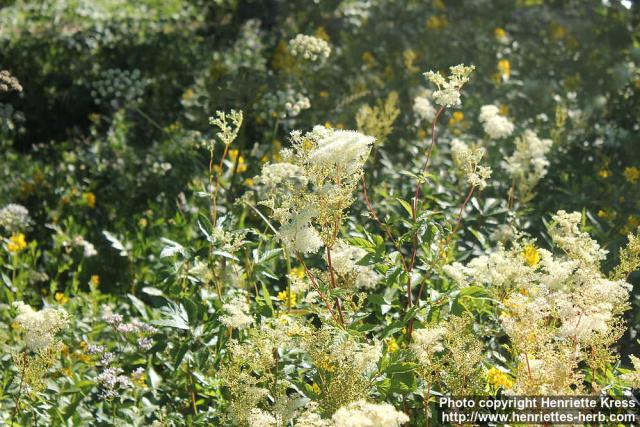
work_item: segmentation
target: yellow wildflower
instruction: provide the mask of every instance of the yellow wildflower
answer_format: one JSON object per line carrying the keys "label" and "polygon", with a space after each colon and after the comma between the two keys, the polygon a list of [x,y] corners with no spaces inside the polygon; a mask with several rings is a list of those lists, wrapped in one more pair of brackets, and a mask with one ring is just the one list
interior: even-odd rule
{"label": "yellow wildflower", "polygon": [[505,39],[507,34],[505,30],[502,28],[499,27],[494,30],[494,34],[496,38],[496,39],[501,40]]}
{"label": "yellow wildflower", "polygon": [[90,192],[87,192],[83,193],[82,197],[84,201],[89,208],[95,208],[96,202],[96,197],[94,193]]}
{"label": "yellow wildflower", "polygon": [[7,250],[10,252],[18,252],[26,248],[27,244],[24,233],[18,233],[12,235],[9,239],[7,246]]}
{"label": "yellow wildflower", "polygon": [[598,176],[599,176],[604,179],[606,179],[612,176],[612,172],[610,170],[606,169],[603,169],[598,172]]}
{"label": "yellow wildflower", "polygon": [[522,254],[524,260],[529,266],[534,267],[538,264],[540,260],[540,256],[539,252],[533,244],[529,244],[524,247]]}
{"label": "yellow wildflower", "polygon": [[296,305],[297,301],[297,297],[295,293],[290,293],[290,300],[289,298],[289,294],[288,290],[284,290],[279,292],[277,296],[279,300],[283,302],[286,306],[294,307]]}
{"label": "yellow wildflower", "polygon": [[64,293],[60,292],[56,292],[54,296],[55,300],[60,304],[64,305],[65,304],[69,301],[69,299]]}
{"label": "yellow wildflower", "polygon": [[457,111],[455,112],[454,112],[450,120],[449,121],[449,126],[454,126],[461,122],[464,118],[464,113],[460,112],[461,111]]}
{"label": "yellow wildflower", "polygon": [[394,338],[390,338],[387,343],[387,350],[389,353],[393,353],[397,351],[399,348],[399,346]]}
{"label": "yellow wildflower", "polygon": [[100,279],[99,275],[92,275],[90,279],[90,284],[94,286],[98,286],[100,283]]}
{"label": "yellow wildflower", "polygon": [[329,92],[325,91],[320,91],[319,94],[320,97],[323,98],[328,98],[329,96]]}
{"label": "yellow wildflower", "polygon": [[305,271],[303,267],[302,266],[298,266],[291,269],[291,276],[299,279],[303,279],[305,276]]}
{"label": "yellow wildflower", "polygon": [[418,131],[418,138],[423,139],[427,137],[427,132],[425,130],[421,129],[419,130]]}
{"label": "yellow wildflower", "polygon": [[502,103],[499,107],[499,114],[503,116],[508,116],[509,111],[509,107],[507,105],[503,104]]}
{"label": "yellow wildflower", "polygon": [[510,61],[507,59],[501,59],[497,64],[497,68],[499,72],[500,76],[503,80],[507,80],[510,78],[511,70],[510,65]]}
{"label": "yellow wildflower", "polygon": [[626,180],[630,183],[635,184],[640,178],[640,168],[636,167],[629,167],[625,168],[623,173],[625,177]]}
{"label": "yellow wildflower", "polygon": [[251,178],[246,178],[244,182],[245,186],[250,187],[252,187],[254,183],[254,180]]}
{"label": "yellow wildflower", "polygon": [[513,386],[514,382],[511,377],[497,368],[492,366],[487,373],[487,383],[494,387],[501,387],[504,389],[509,389]]}
{"label": "yellow wildflower", "polygon": [[603,210],[602,209],[598,211],[597,214],[598,217],[606,220],[615,219],[616,215],[616,213],[611,211]]}
{"label": "yellow wildflower", "polygon": [[318,395],[320,394],[320,389],[318,385],[319,384],[313,383],[312,385],[312,389],[315,394]]}
{"label": "yellow wildflower", "polygon": [[627,219],[627,222],[625,226],[620,230],[620,234],[627,236],[627,235],[632,233],[635,232],[640,225],[640,220],[637,216],[633,215],[629,215]]}
{"label": "yellow wildflower", "polygon": [[237,161],[237,167],[236,171],[239,173],[244,173],[247,169],[247,165],[243,156],[239,154],[239,150],[235,149],[229,151],[229,156],[234,165],[235,165]]}

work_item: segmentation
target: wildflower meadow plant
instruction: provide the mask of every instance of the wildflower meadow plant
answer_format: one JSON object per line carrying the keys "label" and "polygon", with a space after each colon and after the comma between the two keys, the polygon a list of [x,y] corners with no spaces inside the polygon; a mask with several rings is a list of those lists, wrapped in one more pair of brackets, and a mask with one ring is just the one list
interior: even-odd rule
{"label": "wildflower meadow plant", "polygon": [[[628,401],[640,384],[638,270],[640,266],[639,167],[633,136],[637,134],[639,71],[630,31],[633,15],[622,2],[514,2],[498,10],[463,2],[454,9],[446,2],[341,1],[331,7],[323,2],[273,1],[274,7],[240,2],[65,2],[47,0],[37,6],[17,1],[0,9],[0,42],[5,60],[0,76],[0,345],[0,424],[14,426],[51,425],[301,427],[386,427],[442,424],[440,399],[451,397],[592,396]],[[449,63],[473,51],[475,65]]]}

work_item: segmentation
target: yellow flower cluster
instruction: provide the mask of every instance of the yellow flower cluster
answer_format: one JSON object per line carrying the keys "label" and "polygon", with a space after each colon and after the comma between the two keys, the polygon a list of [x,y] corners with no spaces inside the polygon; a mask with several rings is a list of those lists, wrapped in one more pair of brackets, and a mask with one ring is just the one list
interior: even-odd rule
{"label": "yellow flower cluster", "polygon": [[522,254],[524,260],[529,266],[534,267],[540,262],[540,255],[537,248],[533,244],[529,244],[524,247]]}
{"label": "yellow flower cluster", "polygon": [[283,290],[278,293],[278,299],[283,302],[286,306],[290,307],[294,307],[296,305],[297,301],[297,297],[295,293],[291,293],[289,298],[289,293],[287,290]]}
{"label": "yellow flower cluster", "polygon": [[84,201],[89,208],[95,208],[96,202],[96,197],[94,193],[90,192],[87,192],[83,193],[82,197]]}
{"label": "yellow flower cluster", "polygon": [[9,242],[7,244],[7,250],[10,252],[18,252],[26,248],[27,244],[25,236],[23,233],[18,233],[13,235],[9,238]]}
{"label": "yellow flower cluster", "polygon": [[487,383],[492,386],[498,388],[496,387],[501,387],[506,390],[512,388],[514,382],[509,375],[503,372],[495,367],[491,367],[487,373]]}
{"label": "yellow flower cluster", "polygon": [[636,167],[629,167],[625,168],[623,173],[625,177],[626,180],[630,183],[635,184],[640,178],[640,168]]}

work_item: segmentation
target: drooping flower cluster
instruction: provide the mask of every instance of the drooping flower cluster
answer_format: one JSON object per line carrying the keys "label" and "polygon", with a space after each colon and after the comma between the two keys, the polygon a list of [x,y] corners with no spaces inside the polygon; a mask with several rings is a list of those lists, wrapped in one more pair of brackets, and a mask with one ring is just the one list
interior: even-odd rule
{"label": "drooping flower cluster", "polygon": [[[548,232],[554,244],[564,255],[556,256],[548,250],[536,248],[531,243],[524,245],[517,242],[508,250],[500,246],[497,251],[474,259],[465,266],[459,265],[445,271],[463,286],[471,284],[485,287],[501,304],[501,324],[520,360],[517,370],[515,392],[533,394],[574,394],[583,389],[579,365],[585,363],[592,369],[599,369],[613,357],[608,350],[620,334],[620,316],[626,309],[630,286],[622,280],[610,280],[601,273],[599,264],[605,253],[596,242],[578,228],[582,214],[559,211],[552,219]],[[589,354],[600,354],[596,359]]]}
{"label": "drooping flower cluster", "polygon": [[57,347],[59,343],[56,339],[56,334],[62,330],[68,323],[68,314],[62,309],[45,308],[37,312],[33,308],[21,301],[17,301],[13,305],[16,309],[18,314],[14,320],[24,331],[24,337],[26,346],[31,350],[35,352],[40,352]]}
{"label": "drooping flower cluster", "polygon": [[522,193],[526,193],[532,190],[540,179],[546,175],[549,162],[546,157],[552,145],[552,140],[548,139],[540,139],[532,130],[526,130],[521,137],[517,138],[515,143],[516,147],[512,155],[506,158],[503,166],[508,173],[516,180],[518,189]]}
{"label": "drooping flower cluster", "polygon": [[485,132],[493,139],[500,139],[509,136],[513,133],[515,127],[514,127],[513,123],[499,113],[499,108],[494,105],[486,105],[481,107],[481,111],[479,115],[479,120],[483,125]]}
{"label": "drooping flower cluster", "polygon": [[29,226],[30,222],[30,218],[28,209],[21,205],[17,204],[9,204],[0,209],[0,225],[10,233],[14,233],[22,230]]}
{"label": "drooping flower cluster", "polygon": [[301,57],[312,62],[322,62],[330,56],[331,51],[331,47],[326,41],[320,38],[302,34],[295,35],[297,36],[289,41],[289,48],[292,55],[296,57]]}
{"label": "drooping flower cluster", "polygon": [[433,98],[436,104],[448,107],[458,107],[461,103],[461,90],[465,83],[469,81],[470,74],[475,70],[475,66],[466,66],[462,64],[450,67],[450,75],[446,79],[438,72],[429,71],[424,75],[439,88],[433,92]]}
{"label": "drooping flower cluster", "polygon": [[451,151],[454,163],[462,174],[466,177],[467,182],[473,187],[479,187],[481,190],[485,188],[492,171],[490,167],[484,166],[479,164],[485,153],[485,148],[478,146],[470,146],[456,138],[451,141]]}
{"label": "drooping flower cluster", "polygon": [[333,246],[337,238],[337,231],[345,209],[351,205],[353,192],[361,175],[364,163],[371,149],[374,138],[352,131],[337,130],[316,126],[312,131],[305,134],[295,131],[290,134],[293,148],[282,150],[283,163],[265,165],[262,175],[256,178],[256,183],[260,184],[265,194],[261,203],[272,210],[271,216],[281,224],[278,237],[292,255],[296,253],[302,254],[315,252],[323,245]]}

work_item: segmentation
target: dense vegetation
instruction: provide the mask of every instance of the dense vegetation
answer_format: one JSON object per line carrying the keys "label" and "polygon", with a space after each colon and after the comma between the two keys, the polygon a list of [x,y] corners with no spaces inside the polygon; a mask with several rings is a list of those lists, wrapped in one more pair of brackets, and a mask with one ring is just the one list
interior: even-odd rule
{"label": "dense vegetation", "polygon": [[640,16],[633,2],[590,0],[293,0],[139,0],[46,0],[39,2],[0,0],[0,193],[0,423],[11,425],[125,425],[352,426],[437,425],[435,395],[515,395],[626,394],[640,386],[639,344],[640,191]]}

